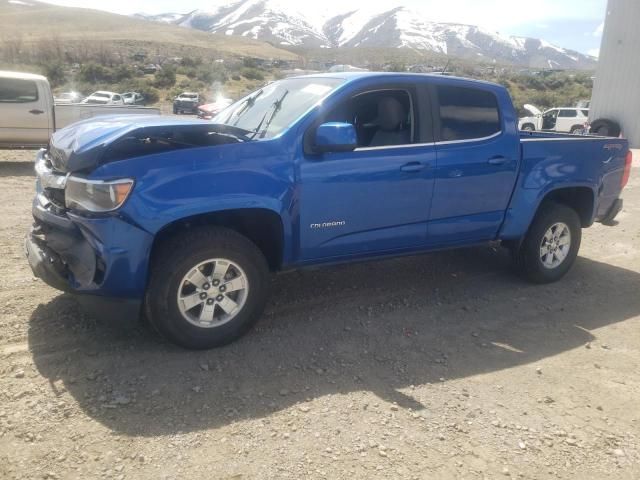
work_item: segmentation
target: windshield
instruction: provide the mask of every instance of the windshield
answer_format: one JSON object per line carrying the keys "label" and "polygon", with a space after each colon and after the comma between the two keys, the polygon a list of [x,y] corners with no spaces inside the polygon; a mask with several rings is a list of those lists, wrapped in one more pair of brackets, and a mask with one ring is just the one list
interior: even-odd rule
{"label": "windshield", "polygon": [[343,82],[343,79],[331,78],[308,77],[285,79],[271,83],[224,109],[211,120],[216,123],[237,127],[251,133],[250,138],[255,139],[266,139],[275,137],[331,91]]}
{"label": "windshield", "polygon": [[92,94],[92,97],[101,98],[110,98],[111,96],[110,94],[102,93],[96,93]]}

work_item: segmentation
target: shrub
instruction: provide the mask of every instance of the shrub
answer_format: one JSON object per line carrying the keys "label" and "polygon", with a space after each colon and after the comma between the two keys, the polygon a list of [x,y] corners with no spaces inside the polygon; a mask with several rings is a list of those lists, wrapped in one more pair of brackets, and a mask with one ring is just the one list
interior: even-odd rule
{"label": "shrub", "polygon": [[88,63],[81,66],[79,74],[79,79],[84,82],[90,83],[111,82],[112,80],[112,73],[110,69],[101,65],[94,63]]}
{"label": "shrub", "polygon": [[142,79],[136,79],[123,82],[117,86],[119,92],[133,91],[142,94],[145,98],[145,104],[153,104],[158,102],[160,97],[160,92],[154,87],[150,81]]}
{"label": "shrub", "polygon": [[196,78],[201,81],[207,84],[210,84],[214,82],[218,82],[223,83],[227,81],[228,77],[225,71],[219,67],[217,68],[214,66],[202,66],[196,70]]}
{"label": "shrub", "polygon": [[66,81],[66,75],[63,67],[59,62],[54,64],[47,64],[43,66],[44,74],[48,79],[50,83],[53,88],[63,85]]}
{"label": "shrub", "polygon": [[202,58],[200,57],[183,57],[180,62],[181,67],[194,68],[200,66],[202,63]]}
{"label": "shrub", "polygon": [[241,71],[241,75],[247,79],[252,80],[259,80],[261,81],[265,78],[263,73],[259,70],[255,68],[245,68]]}
{"label": "shrub", "polygon": [[176,71],[174,66],[167,65],[155,73],[155,86],[162,88],[172,87],[176,82]]}

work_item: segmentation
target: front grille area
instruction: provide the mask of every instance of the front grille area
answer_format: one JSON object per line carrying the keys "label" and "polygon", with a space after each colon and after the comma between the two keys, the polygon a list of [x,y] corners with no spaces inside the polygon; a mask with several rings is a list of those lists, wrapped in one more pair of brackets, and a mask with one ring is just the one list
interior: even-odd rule
{"label": "front grille area", "polygon": [[45,188],[43,192],[45,196],[53,205],[59,209],[65,209],[65,190],[63,189]]}
{"label": "front grille area", "polygon": [[39,153],[36,163],[36,172],[43,196],[48,200],[58,213],[65,209],[65,192],[64,188],[65,180],[65,174],[56,170],[49,150],[44,152]]}

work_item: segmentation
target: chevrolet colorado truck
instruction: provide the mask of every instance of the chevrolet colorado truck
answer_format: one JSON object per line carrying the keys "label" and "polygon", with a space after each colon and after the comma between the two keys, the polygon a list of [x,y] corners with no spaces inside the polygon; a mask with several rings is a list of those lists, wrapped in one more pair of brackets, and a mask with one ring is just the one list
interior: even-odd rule
{"label": "chevrolet colorado truck", "polygon": [[267,298],[270,272],[476,245],[498,241],[511,250],[516,266],[528,280],[540,283],[557,281],[572,267],[580,246],[582,230],[596,222],[611,223],[622,207],[621,192],[629,177],[632,159],[625,139],[518,131],[516,111],[505,88],[495,84],[446,76],[369,73],[323,74],[290,78],[271,83],[229,106],[209,122],[171,117],[104,117],[77,123],[54,133],[48,149],[39,151],[36,162],[37,184],[33,207],[34,225],[26,240],[27,257],[35,275],[58,289],[134,305],[170,340],[187,348],[209,348],[227,343],[244,334],[259,317]]}

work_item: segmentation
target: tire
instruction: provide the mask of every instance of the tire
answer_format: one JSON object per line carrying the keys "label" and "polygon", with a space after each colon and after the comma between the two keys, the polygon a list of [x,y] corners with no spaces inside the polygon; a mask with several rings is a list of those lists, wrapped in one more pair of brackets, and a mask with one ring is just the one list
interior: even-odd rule
{"label": "tire", "polygon": [[173,114],[178,114],[178,110],[174,105],[173,110]]}
{"label": "tire", "polygon": [[592,133],[601,136],[617,137],[621,134],[621,129],[620,125],[616,122],[608,119],[596,119],[591,125],[590,129],[590,133]]}
{"label": "tire", "polygon": [[[512,252],[516,267],[524,278],[532,282],[541,284],[554,282],[560,279],[569,271],[577,256],[580,247],[582,230],[579,216],[573,209],[565,205],[549,202],[541,206],[522,242]],[[551,248],[556,249],[549,258],[549,253],[543,256],[542,247],[548,242],[545,238],[551,233],[559,236],[560,244],[566,238],[564,226],[568,232],[568,242],[566,250],[552,239]]]}
{"label": "tire", "polygon": [[583,126],[575,125],[570,129],[570,133],[574,135],[579,135],[583,134],[585,129]]}
{"label": "tire", "polygon": [[[228,344],[245,334],[260,317],[268,296],[269,271],[266,259],[255,245],[245,237],[229,229],[218,227],[202,227],[172,238],[161,246],[154,258],[145,300],[146,311],[151,324],[164,336],[173,343],[189,349],[207,349]],[[210,302],[211,321],[208,326],[201,319],[206,303]],[[224,285],[232,285],[231,278],[244,288],[229,287],[229,291],[222,293]],[[218,267],[228,273],[225,281],[215,271]],[[196,280],[192,283],[186,279],[187,274]],[[238,308],[232,314],[227,312],[234,306]],[[184,309],[193,302],[198,302],[188,310]],[[208,281],[201,285],[198,279]],[[200,274],[194,273],[195,268]]]}
{"label": "tire", "polygon": [[524,124],[522,128],[523,131],[535,131],[535,128],[533,124],[527,123],[528,124]]}

